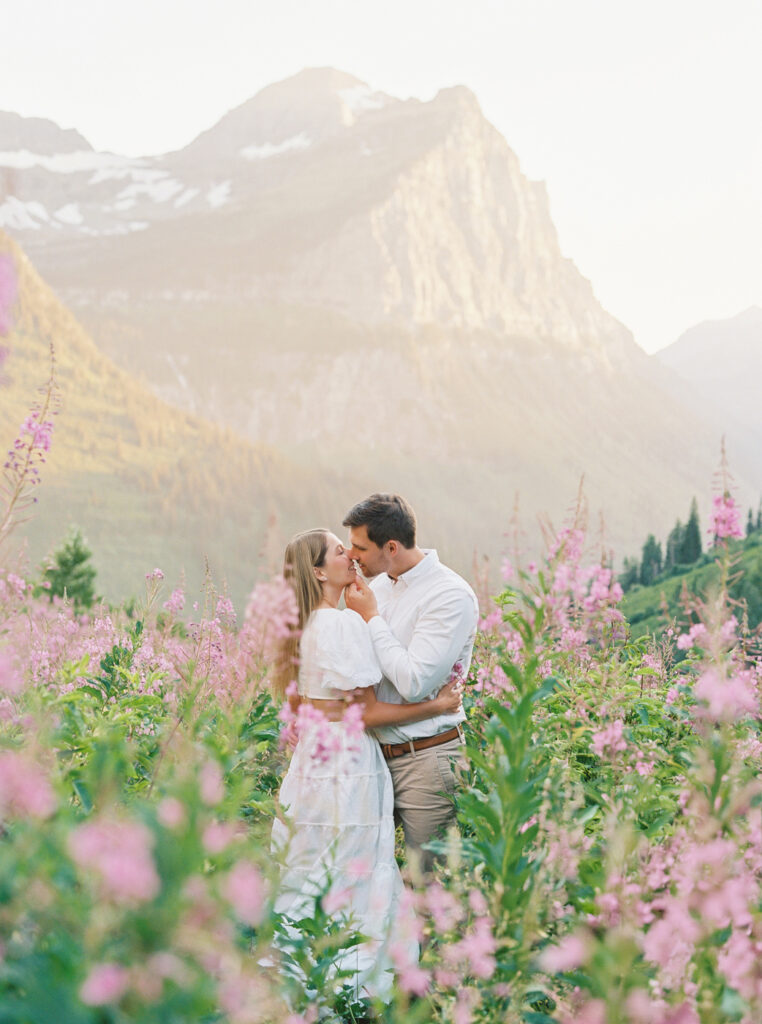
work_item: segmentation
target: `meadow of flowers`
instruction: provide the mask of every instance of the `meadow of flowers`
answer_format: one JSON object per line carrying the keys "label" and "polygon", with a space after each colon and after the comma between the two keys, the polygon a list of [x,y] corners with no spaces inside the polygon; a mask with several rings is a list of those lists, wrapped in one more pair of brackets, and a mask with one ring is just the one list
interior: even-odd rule
{"label": "meadow of flowers", "polygon": [[[357,940],[341,910],[346,894],[329,884],[295,938],[273,911],[280,875],[268,843],[278,787],[289,753],[280,733],[300,728],[268,696],[267,677],[275,643],[293,627],[296,613],[290,592],[278,578],[256,584],[240,622],[231,603],[210,584],[196,596],[150,567],[138,607],[97,606],[84,612],[40,590],[28,567],[0,559],[0,1024],[291,1023],[363,1019],[376,1013],[389,1024],[432,1021],[550,1024],[758,1024],[762,1019],[762,799],[759,707],[762,661],[756,639],[728,595],[738,518],[726,481],[721,481],[710,528],[721,573],[715,591],[691,602],[660,636],[632,641],[618,606],[622,593],[605,561],[587,555],[583,525],[571,522],[553,538],[541,563],[503,565],[504,588],[496,598],[484,597],[478,642],[467,688],[469,767],[458,802],[460,830],[438,843],[444,861],[433,882],[409,885],[408,898],[423,952],[419,963],[407,960],[408,935],[391,936],[399,980],[393,1004],[382,1009],[356,999],[335,967],[338,952]],[[5,458],[0,543],[33,499],[40,466],[54,442],[52,379]],[[0,296],[13,294],[0,266]],[[315,756],[331,756],[328,741]]]}

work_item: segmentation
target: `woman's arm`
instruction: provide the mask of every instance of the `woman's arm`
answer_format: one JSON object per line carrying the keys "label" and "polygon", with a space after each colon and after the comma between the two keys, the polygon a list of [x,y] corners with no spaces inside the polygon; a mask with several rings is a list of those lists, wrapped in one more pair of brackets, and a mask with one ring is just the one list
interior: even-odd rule
{"label": "woman's arm", "polygon": [[461,709],[462,685],[455,680],[444,685],[434,698],[415,703],[397,704],[377,701],[373,687],[362,688],[354,692],[356,700],[363,704],[363,720],[366,727],[403,724],[422,720],[443,714],[454,713]]}

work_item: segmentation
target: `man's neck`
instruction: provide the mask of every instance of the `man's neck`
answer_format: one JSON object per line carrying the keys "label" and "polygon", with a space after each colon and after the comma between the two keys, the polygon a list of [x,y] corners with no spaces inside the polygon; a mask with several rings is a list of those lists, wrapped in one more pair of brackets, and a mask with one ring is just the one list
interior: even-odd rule
{"label": "man's neck", "polygon": [[425,556],[425,552],[416,546],[410,549],[403,549],[396,564],[393,568],[389,569],[387,574],[395,581],[402,575],[420,563]]}

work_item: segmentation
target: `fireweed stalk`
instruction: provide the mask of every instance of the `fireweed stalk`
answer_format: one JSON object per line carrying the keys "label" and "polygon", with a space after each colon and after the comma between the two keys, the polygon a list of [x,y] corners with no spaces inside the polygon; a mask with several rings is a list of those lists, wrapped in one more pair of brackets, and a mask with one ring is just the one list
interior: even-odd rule
{"label": "fireweed stalk", "polygon": [[40,388],[39,398],[20,427],[18,434],[4,461],[2,479],[0,483],[0,548],[13,527],[37,500],[34,490],[41,483],[40,468],[44,464],[51,447],[54,424],[53,418],[59,413],[60,397],[55,378],[55,353],[52,343],[50,349],[50,375],[46,384]]}

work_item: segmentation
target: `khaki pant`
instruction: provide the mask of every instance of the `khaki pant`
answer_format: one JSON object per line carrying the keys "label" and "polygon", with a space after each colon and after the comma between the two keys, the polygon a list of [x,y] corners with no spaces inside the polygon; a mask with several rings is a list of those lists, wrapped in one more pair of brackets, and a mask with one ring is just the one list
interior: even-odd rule
{"label": "khaki pant", "polygon": [[395,821],[403,827],[407,851],[411,862],[417,860],[423,872],[430,870],[437,858],[431,853],[420,848],[431,839],[441,837],[456,820],[453,796],[460,784],[457,771],[465,768],[464,745],[459,737],[440,745],[419,751],[415,751],[387,761],[394,787]]}

